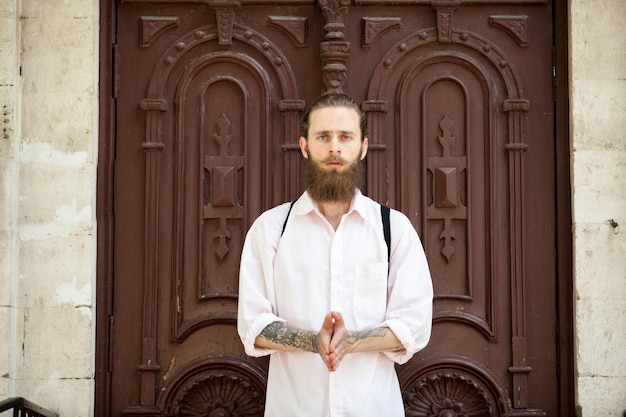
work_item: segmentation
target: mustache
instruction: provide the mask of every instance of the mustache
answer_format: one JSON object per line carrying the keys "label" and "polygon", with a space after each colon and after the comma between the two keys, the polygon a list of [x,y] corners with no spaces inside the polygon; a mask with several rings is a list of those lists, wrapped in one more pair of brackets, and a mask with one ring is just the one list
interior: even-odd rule
{"label": "mustache", "polygon": [[340,156],[330,156],[321,161],[322,164],[324,164],[332,162],[338,162],[345,165],[346,164],[350,163],[349,162],[347,159],[343,158]]}

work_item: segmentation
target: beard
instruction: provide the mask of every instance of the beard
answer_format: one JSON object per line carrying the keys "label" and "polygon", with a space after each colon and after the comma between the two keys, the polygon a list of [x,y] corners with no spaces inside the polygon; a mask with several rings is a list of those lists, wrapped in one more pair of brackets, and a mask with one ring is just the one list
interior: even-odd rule
{"label": "beard", "polygon": [[[312,199],[319,202],[350,202],[354,196],[356,190],[360,185],[363,169],[359,156],[355,161],[350,162],[340,157],[331,157],[319,162],[312,160],[309,153],[307,177],[308,185],[308,191]],[[332,161],[338,161],[344,164],[344,170],[340,173],[335,169],[329,170],[325,169],[322,165]]]}

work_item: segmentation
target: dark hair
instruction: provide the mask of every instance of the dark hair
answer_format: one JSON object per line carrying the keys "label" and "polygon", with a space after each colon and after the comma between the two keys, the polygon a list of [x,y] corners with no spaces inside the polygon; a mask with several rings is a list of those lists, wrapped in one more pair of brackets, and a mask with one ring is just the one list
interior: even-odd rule
{"label": "dark hair", "polygon": [[357,112],[360,121],[361,139],[362,141],[367,135],[367,131],[366,114],[358,104],[350,97],[342,93],[328,93],[319,97],[311,103],[309,107],[302,117],[300,126],[301,136],[308,139],[308,133],[310,117],[311,114],[314,110],[327,107],[345,107],[352,108]]}

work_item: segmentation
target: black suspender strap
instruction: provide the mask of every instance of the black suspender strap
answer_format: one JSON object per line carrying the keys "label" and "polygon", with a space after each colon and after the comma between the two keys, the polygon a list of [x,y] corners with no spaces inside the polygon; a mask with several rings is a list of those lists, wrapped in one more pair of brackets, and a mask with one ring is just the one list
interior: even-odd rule
{"label": "black suspender strap", "polygon": [[382,220],[384,237],[387,245],[388,262],[390,262],[391,242],[390,216],[390,208],[381,204],[380,207],[381,214]]}
{"label": "black suspender strap", "polygon": [[[391,243],[390,213],[390,208],[384,205],[380,205],[384,237],[387,245],[388,262],[390,261]],[[285,230],[290,213],[296,200],[291,202],[291,203],[282,227],[281,238]]]}
{"label": "black suspender strap", "polygon": [[291,202],[286,218],[285,218],[281,233],[280,237],[281,235],[281,238],[285,230],[289,216],[294,204],[295,204],[296,200],[295,200]]}

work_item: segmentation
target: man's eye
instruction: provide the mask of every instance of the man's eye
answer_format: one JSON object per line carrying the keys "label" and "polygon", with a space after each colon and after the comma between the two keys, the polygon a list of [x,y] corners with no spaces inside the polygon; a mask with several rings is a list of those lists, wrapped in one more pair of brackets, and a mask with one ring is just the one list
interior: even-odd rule
{"label": "man's eye", "polygon": [[318,138],[318,140],[322,141],[326,141],[328,137],[325,135],[320,135]]}
{"label": "man's eye", "polygon": [[351,136],[345,135],[347,136],[343,136],[343,140],[346,141],[351,140],[352,138]]}

